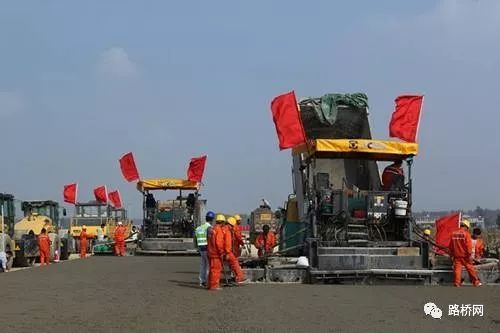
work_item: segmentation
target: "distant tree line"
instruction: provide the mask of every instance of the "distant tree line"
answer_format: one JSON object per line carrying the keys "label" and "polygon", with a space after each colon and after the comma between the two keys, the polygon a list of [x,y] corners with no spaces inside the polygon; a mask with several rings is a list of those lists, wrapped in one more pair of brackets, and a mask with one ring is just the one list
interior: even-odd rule
{"label": "distant tree line", "polygon": [[[489,227],[498,226],[500,229],[500,209],[488,209],[478,206],[472,210],[465,210],[461,212],[466,215],[473,217],[480,217],[484,218],[485,225]],[[436,219],[440,217],[448,214],[452,212],[460,211],[460,208],[455,210],[447,211],[426,211],[414,212],[414,216],[417,218],[425,218]]]}

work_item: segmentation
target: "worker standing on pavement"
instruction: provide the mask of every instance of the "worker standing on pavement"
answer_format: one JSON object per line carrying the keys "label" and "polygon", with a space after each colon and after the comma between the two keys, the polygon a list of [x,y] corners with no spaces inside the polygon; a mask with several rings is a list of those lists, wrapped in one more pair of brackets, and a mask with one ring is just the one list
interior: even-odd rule
{"label": "worker standing on pavement", "polygon": [[225,256],[223,259],[228,262],[231,269],[235,276],[235,280],[237,284],[242,284],[247,282],[238,260],[235,254],[234,255],[235,249],[234,247],[235,243],[234,226],[236,225],[236,221],[234,217],[229,217],[226,223],[224,237],[224,250]]}
{"label": "worker standing on pavement", "polygon": [[241,247],[244,246],[244,238],[242,234],[240,226],[241,224],[241,219],[240,215],[235,215],[234,218],[236,220],[236,224],[233,227],[234,232],[233,247],[236,258],[239,258],[241,255]]}
{"label": "worker standing on pavement", "polygon": [[254,245],[258,250],[258,255],[259,257],[263,257],[267,255],[272,253],[274,248],[276,245],[276,238],[273,232],[270,231],[270,227],[267,224],[263,226],[263,233],[257,236]]}
{"label": "worker standing on pavement", "polygon": [[472,238],[472,257],[473,261],[479,261],[483,257],[485,248],[484,243],[481,236],[481,229],[479,228],[475,228],[473,229]]}
{"label": "worker standing on pavement", "polygon": [[80,239],[80,244],[79,242],[80,248],[80,258],[86,258],[88,243],[87,239],[91,237],[90,236],[86,231],[86,227],[84,224],[82,227],[82,230],[79,237]]}
{"label": "worker standing on pavement", "polygon": [[467,220],[463,220],[460,224],[462,228],[452,233],[449,248],[453,262],[454,278],[454,284],[456,287],[460,287],[462,283],[462,267],[464,266],[468,273],[472,284],[475,286],[480,286],[482,285],[478,277],[472,261],[472,240],[469,232],[470,226],[470,222]]}
{"label": "worker standing on pavement", "polygon": [[208,236],[207,253],[209,260],[209,266],[208,289],[211,290],[221,290],[220,285],[219,287],[220,282],[221,272],[223,268],[224,244],[224,232],[223,225],[225,222],[225,216],[221,214],[218,214],[215,219],[217,224],[208,230]]}
{"label": "worker standing on pavement", "polygon": [[45,228],[42,228],[41,232],[37,239],[38,243],[40,258],[40,266],[49,265],[50,249],[51,241],[49,237]]}
{"label": "worker standing on pavement", "polygon": [[103,223],[99,226],[101,227],[97,229],[97,241],[102,242],[104,242],[105,236],[105,229],[106,225],[107,224]]}
{"label": "worker standing on pavement", "polygon": [[205,223],[199,226],[195,230],[195,241],[199,251],[201,260],[200,263],[199,282],[201,287],[206,287],[209,270],[209,261],[207,252],[208,238],[209,229],[212,227],[212,224],[215,217],[215,213],[211,211],[208,211],[205,218]]}
{"label": "worker standing on pavement", "polygon": [[116,228],[114,233],[115,249],[115,255],[118,256],[124,256],[125,254],[125,228],[122,223],[123,222],[119,221]]}

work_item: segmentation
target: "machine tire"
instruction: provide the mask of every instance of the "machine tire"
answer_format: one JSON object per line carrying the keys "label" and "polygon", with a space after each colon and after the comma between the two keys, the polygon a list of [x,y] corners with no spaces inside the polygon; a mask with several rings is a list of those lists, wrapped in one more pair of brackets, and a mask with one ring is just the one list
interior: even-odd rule
{"label": "machine tire", "polygon": [[29,267],[33,266],[36,260],[36,257],[25,257],[25,256],[20,254],[18,250],[14,259],[14,266],[19,267]]}
{"label": "machine tire", "polygon": [[61,241],[60,256],[60,260],[68,260],[69,258],[70,251],[69,250],[69,246],[68,239],[66,238],[62,238]]}

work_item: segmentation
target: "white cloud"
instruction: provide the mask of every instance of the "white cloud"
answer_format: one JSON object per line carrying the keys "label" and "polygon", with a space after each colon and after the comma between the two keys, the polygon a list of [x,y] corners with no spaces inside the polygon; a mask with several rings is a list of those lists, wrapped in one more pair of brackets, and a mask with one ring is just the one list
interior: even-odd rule
{"label": "white cloud", "polygon": [[23,98],[18,93],[7,91],[0,91],[0,116],[4,116],[8,115],[15,114],[22,112],[25,107],[25,102]]}
{"label": "white cloud", "polygon": [[130,76],[135,75],[138,71],[137,65],[130,59],[128,54],[123,48],[119,47],[113,47],[104,51],[100,56],[98,67],[99,71],[106,74],[116,76]]}

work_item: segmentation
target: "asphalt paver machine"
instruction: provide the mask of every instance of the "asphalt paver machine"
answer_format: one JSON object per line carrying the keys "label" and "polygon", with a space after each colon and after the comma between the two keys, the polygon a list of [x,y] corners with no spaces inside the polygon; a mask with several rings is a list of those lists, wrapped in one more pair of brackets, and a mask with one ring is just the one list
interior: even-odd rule
{"label": "asphalt paver machine", "polygon": [[[205,212],[206,200],[201,200],[199,191],[201,183],[182,179],[170,178],[157,178],[155,179],[146,179],[140,180],[137,184],[137,189],[143,196],[143,223],[141,235],[136,252],[138,254],[167,254],[196,253],[197,250],[194,244],[194,231],[196,227],[200,225]],[[154,195],[161,191],[167,191],[178,194],[166,200],[157,200]]]}

